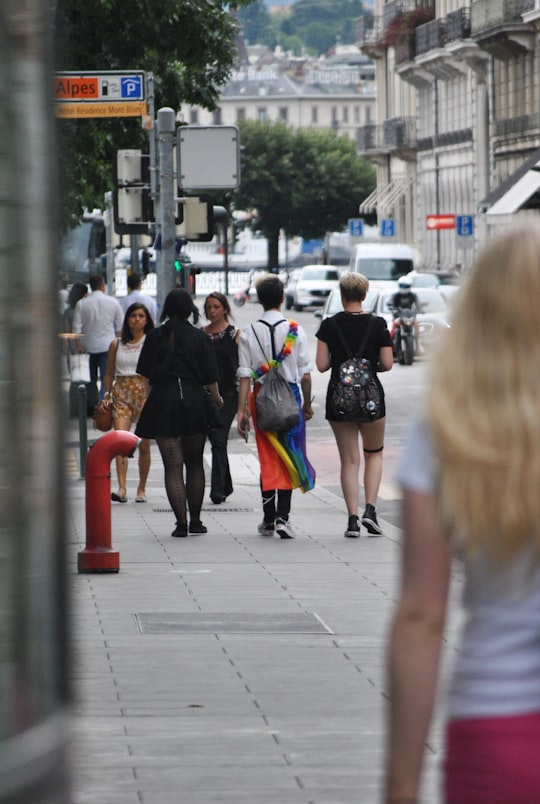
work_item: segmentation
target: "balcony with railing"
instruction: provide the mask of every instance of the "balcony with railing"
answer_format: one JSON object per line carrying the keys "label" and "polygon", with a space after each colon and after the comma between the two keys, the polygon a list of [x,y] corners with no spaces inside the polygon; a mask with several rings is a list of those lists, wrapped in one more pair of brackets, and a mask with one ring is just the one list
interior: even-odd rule
{"label": "balcony with railing", "polygon": [[395,19],[411,12],[421,9],[430,11],[432,16],[434,16],[434,8],[435,4],[434,0],[392,0],[383,6],[383,14],[382,23],[383,29],[386,29]]}
{"label": "balcony with railing", "polygon": [[357,129],[357,146],[360,153],[366,153],[373,156],[377,153],[387,154],[392,153],[399,153],[403,155],[408,151],[416,151],[416,120],[412,117],[398,117],[385,120],[382,124],[371,124]]}
{"label": "balcony with railing", "polygon": [[447,14],[446,21],[446,42],[449,43],[469,38],[471,31],[471,27],[470,12],[468,8],[461,8]]}
{"label": "balcony with railing", "polygon": [[443,48],[446,42],[446,19],[438,18],[419,26],[416,30],[416,54],[417,56],[435,49]]}
{"label": "balcony with railing", "polygon": [[471,7],[471,36],[477,42],[479,47],[485,50],[496,58],[505,59],[520,55],[532,48],[534,35],[534,30],[523,19],[523,15],[531,11],[531,3],[535,0],[473,0]]}
{"label": "balcony with railing", "polygon": [[360,50],[371,58],[380,58],[384,53],[384,48],[379,43],[382,26],[380,17],[376,17],[369,12],[354,20],[355,40]]}

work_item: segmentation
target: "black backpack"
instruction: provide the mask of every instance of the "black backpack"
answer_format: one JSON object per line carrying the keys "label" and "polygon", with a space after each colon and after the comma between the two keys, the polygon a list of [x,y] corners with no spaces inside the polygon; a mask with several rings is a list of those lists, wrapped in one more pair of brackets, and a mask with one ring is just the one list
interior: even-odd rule
{"label": "black backpack", "polygon": [[374,323],[374,317],[370,315],[370,320],[359,348],[357,354],[353,354],[334,318],[330,318],[330,323],[339,337],[340,343],[349,357],[339,365],[338,377],[331,392],[331,407],[336,421],[369,422],[379,418],[382,410],[382,392],[371,365],[370,361],[362,356],[372,327]]}

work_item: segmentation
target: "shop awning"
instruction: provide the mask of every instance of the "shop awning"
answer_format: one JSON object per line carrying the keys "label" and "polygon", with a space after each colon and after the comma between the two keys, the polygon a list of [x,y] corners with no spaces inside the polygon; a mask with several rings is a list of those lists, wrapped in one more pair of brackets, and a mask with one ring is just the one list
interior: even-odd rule
{"label": "shop awning", "polygon": [[359,205],[359,213],[365,214],[377,209],[387,209],[394,205],[396,202],[410,185],[413,180],[401,178],[392,180],[385,184],[379,186]]}
{"label": "shop awning", "polygon": [[523,209],[540,209],[540,149],[538,149],[512,174],[478,204],[478,209],[488,216],[509,215]]}

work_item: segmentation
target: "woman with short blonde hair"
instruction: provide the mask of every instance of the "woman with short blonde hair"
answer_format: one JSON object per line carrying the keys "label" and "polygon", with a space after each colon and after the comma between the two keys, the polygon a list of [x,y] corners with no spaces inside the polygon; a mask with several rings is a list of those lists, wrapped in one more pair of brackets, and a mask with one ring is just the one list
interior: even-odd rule
{"label": "woman with short blonde hair", "polygon": [[538,800],[540,785],[540,422],[540,338],[538,334],[538,301],[540,297],[540,225],[531,223],[511,229],[487,247],[456,299],[451,325],[430,368],[425,413],[410,434],[398,475],[403,490],[404,534],[402,586],[390,640],[390,722],[386,788],[388,802],[417,801],[422,761],[433,709],[453,555],[464,558],[466,623],[449,691],[444,788],[446,804],[469,802],[528,804]]}

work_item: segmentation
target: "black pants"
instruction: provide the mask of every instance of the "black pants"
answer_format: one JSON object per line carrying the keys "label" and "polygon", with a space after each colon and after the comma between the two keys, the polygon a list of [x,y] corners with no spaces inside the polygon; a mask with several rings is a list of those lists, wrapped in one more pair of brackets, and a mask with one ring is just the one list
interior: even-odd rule
{"label": "black pants", "polygon": [[212,460],[210,497],[217,500],[227,497],[233,492],[233,488],[227,451],[227,445],[230,428],[237,411],[237,394],[233,392],[225,392],[223,396],[224,404],[220,411],[223,427],[210,432],[209,439],[211,444]]}
{"label": "black pants", "polygon": [[[279,489],[273,490],[262,491],[263,509],[263,514],[264,522],[268,524],[273,524],[277,518],[288,522],[291,505],[292,489]],[[277,497],[277,506],[276,503],[276,495]]]}

